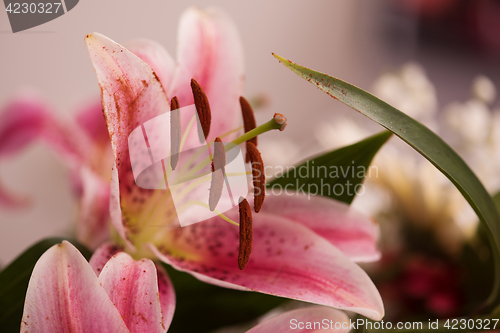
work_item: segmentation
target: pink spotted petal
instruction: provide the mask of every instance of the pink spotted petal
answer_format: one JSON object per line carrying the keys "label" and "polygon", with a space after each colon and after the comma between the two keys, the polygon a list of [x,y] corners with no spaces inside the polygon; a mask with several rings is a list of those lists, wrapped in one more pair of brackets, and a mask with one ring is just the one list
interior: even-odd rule
{"label": "pink spotted petal", "polygon": [[92,256],[89,261],[89,263],[92,268],[97,276],[99,276],[102,270],[108,261],[116,254],[123,251],[123,249],[114,244],[110,242],[106,242],[98,247],[94,252]]}
{"label": "pink spotted petal", "polygon": [[[253,249],[249,262],[244,270],[240,271],[237,264],[239,237],[238,227],[232,225],[218,217],[189,226],[172,230],[160,244],[153,248],[159,258],[179,269],[187,271],[203,281],[226,287],[251,290],[357,312],[375,320],[382,319],[384,312],[381,297],[373,283],[365,272],[329,242],[302,224],[282,217],[261,212],[253,215],[254,234],[253,239]],[[232,219],[238,221],[237,211],[233,210],[225,214]]]}
{"label": "pink spotted petal", "polygon": [[86,260],[74,246],[64,240],[63,243],[53,246],[42,255],[35,266],[28,286],[20,332],[129,332],[119,313]]}
{"label": "pink spotted petal", "polygon": [[[128,247],[133,250],[135,248],[132,243],[128,239],[127,232],[127,228],[126,228],[122,210],[120,193],[121,195],[119,178],[116,164],[114,164],[112,171],[112,177],[110,187],[110,196],[109,200],[110,204],[110,215],[111,221],[118,234],[125,240]],[[130,185],[131,188],[136,186],[134,185]],[[130,180],[127,182],[131,182]]]}
{"label": "pink spotted petal", "polygon": [[162,311],[163,321],[164,327],[168,328],[172,321],[174,314],[176,298],[175,297],[175,292],[172,284],[164,268],[157,264],[156,267],[157,271],[158,283],[158,288],[160,296],[160,303]]}
{"label": "pink spotted petal", "polygon": [[[215,9],[202,10],[193,6],[185,12],[181,18],[179,26],[177,58],[178,64],[168,96],[178,96],[181,107],[193,104],[193,98],[190,86],[190,80],[194,77],[204,90],[209,100],[212,113],[212,125],[209,136],[210,140],[241,125],[241,113],[239,103],[239,98],[243,93],[244,67],[242,46],[235,25],[225,13]],[[183,124],[187,124],[189,120],[182,118]]]}
{"label": "pink spotted petal", "polygon": [[[111,258],[102,270],[99,276],[99,280],[120,313],[130,331],[134,333],[142,332],[155,333],[166,332],[168,327],[165,326],[162,314],[162,305],[158,285],[158,275],[157,270],[153,262],[148,259],[143,259],[136,261],[126,253],[120,252]],[[175,304],[175,300],[171,286],[167,276],[163,272],[161,276],[162,291],[167,311],[172,311]],[[168,325],[170,322],[172,314],[168,313]],[[163,287],[170,286],[168,290]]]}
{"label": "pink spotted petal", "polygon": [[331,308],[323,307],[309,307],[300,309],[289,311],[271,318],[265,321],[246,332],[249,333],[267,333],[286,332],[309,333],[346,333],[350,331],[349,317],[345,313]]}
{"label": "pink spotted petal", "polygon": [[379,236],[379,229],[377,224],[372,219],[357,212],[349,207],[349,205],[327,198],[320,196],[309,196],[293,191],[286,191],[279,195],[269,193],[266,197],[266,199],[261,211],[269,214],[276,215],[298,222],[304,225],[329,241],[343,252],[352,260],[359,262],[366,262],[375,261],[380,258],[380,253],[377,248],[377,243]]}
{"label": "pink spotted petal", "polygon": [[[144,61],[155,71],[165,91],[169,91],[175,67],[175,62],[169,53],[160,44],[155,41],[144,39],[136,39],[125,44],[125,47]],[[170,98],[174,96],[169,96]]]}
{"label": "pink spotted petal", "polygon": [[79,178],[81,181],[81,193],[79,203],[80,206],[76,233],[77,240],[91,249],[94,249],[109,238],[110,232],[109,195],[110,189],[110,185],[88,168],[82,167],[79,171]]}
{"label": "pink spotted petal", "polygon": [[115,163],[113,171],[110,198],[110,206],[112,222],[122,237],[128,239],[129,234],[135,232],[135,223],[141,223],[140,217],[144,212],[144,204],[154,191],[141,188],[137,186],[133,175],[128,145],[129,134],[145,122],[170,110],[169,102],[163,88],[154,72],[145,62],[128,50],[104,36],[96,33],[87,35],[85,40],[101,89],[104,112],[115,158]]}

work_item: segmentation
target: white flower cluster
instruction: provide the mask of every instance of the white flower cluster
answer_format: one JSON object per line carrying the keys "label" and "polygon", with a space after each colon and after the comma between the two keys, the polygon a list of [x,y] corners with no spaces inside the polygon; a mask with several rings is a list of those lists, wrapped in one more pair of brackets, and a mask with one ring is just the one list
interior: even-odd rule
{"label": "white flower cluster", "polygon": [[[416,225],[433,231],[444,247],[454,254],[460,249],[462,242],[474,234],[477,223],[476,215],[456,188],[431,164],[400,141],[394,139],[384,146],[376,157],[374,163],[378,168],[380,175],[376,178],[367,178],[367,192],[355,200],[354,205],[368,213]],[[437,99],[435,87],[427,77],[423,68],[414,63],[404,65],[399,71],[382,74],[374,84],[373,91],[375,95],[428,126],[444,138],[466,161],[492,194],[500,190],[500,110],[492,111],[490,107],[496,97],[496,87],[486,76],[479,76],[472,82],[472,91],[470,99],[464,102],[455,102],[444,108],[441,112],[437,112]],[[334,122],[321,124],[315,132],[318,144],[324,149],[330,149],[352,143],[370,135],[371,131],[350,118],[336,118]]]}

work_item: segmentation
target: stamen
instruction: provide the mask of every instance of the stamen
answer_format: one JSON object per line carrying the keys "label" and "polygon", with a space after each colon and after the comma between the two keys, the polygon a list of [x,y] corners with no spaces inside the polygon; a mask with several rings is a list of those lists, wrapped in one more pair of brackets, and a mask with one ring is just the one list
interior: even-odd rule
{"label": "stamen", "polygon": [[252,170],[254,191],[254,209],[257,214],[259,212],[263,204],[265,196],[265,179],[264,166],[262,158],[260,153],[254,144],[250,142],[246,143],[247,152],[250,158]]}
{"label": "stamen", "polygon": [[286,128],[287,124],[287,118],[283,115],[279,113],[275,113],[274,115],[274,119],[277,124],[281,125],[280,129],[278,130],[282,131]]}
{"label": "stamen", "polygon": [[238,265],[240,270],[243,270],[246,266],[249,260],[250,255],[252,251],[253,234],[252,221],[252,216],[250,207],[246,199],[240,197],[239,210],[240,219],[239,226],[239,246]]}
{"label": "stamen", "polygon": [[[240,105],[241,107],[245,133],[256,128],[256,121],[255,119],[253,110],[249,102],[242,96],[240,98]],[[257,147],[257,137],[255,137],[247,141],[254,143],[253,144]],[[246,155],[246,164],[250,161],[248,153]]]}
{"label": "stamen", "polygon": [[206,95],[201,87],[196,80],[192,79],[191,82],[191,86],[195,104],[201,126],[203,134],[202,136],[200,132],[200,142],[203,142],[208,136],[210,130],[211,122],[211,112],[209,103]]}
{"label": "stamen", "polygon": [[[286,126],[286,121],[279,125],[273,117],[272,119],[250,131],[231,141],[232,144],[225,145],[225,150],[226,152],[255,137],[269,131],[284,128],[283,126]],[[179,182],[183,182],[187,181],[191,179],[195,176],[199,176],[198,173],[211,162],[211,156],[208,156],[203,160],[196,165],[192,167],[187,175],[182,178]],[[282,118],[278,118],[279,122],[283,120]],[[182,142],[181,145],[182,148]]]}
{"label": "stamen", "polygon": [[170,163],[173,171],[175,169],[179,160],[180,147],[181,139],[181,128],[180,111],[180,107],[179,102],[176,96],[171,99],[171,154]]}
{"label": "stamen", "polygon": [[225,149],[221,139],[217,137],[214,142],[214,150],[212,164],[212,178],[210,190],[209,195],[209,208],[212,212],[215,209],[221,197],[224,183],[225,171]]}

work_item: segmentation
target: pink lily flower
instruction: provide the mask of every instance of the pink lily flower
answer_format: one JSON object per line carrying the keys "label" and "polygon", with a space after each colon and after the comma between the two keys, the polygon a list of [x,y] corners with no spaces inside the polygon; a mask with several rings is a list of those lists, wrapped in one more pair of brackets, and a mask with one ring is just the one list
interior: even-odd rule
{"label": "pink lily flower", "polygon": [[[39,259],[33,271],[28,287],[21,326],[21,332],[90,332],[94,333],[105,332],[160,333],[168,330],[174,314],[175,298],[171,282],[163,269],[148,259],[134,260],[127,254],[105,244],[99,248],[88,262],[71,243],[64,241],[48,249]],[[288,312],[272,318],[252,328],[249,333],[281,332],[291,328],[290,324],[298,327],[293,332],[313,332],[311,325],[319,322],[332,328],[329,332],[348,332],[348,317],[342,312],[330,308],[312,307]]]}
{"label": "pink lily flower", "polygon": [[110,247],[103,247],[96,251],[89,264],[77,249],[70,242],[65,242],[53,246],[42,255],[35,266],[28,286],[20,332],[161,332],[165,332],[172,320],[175,304],[175,297],[172,285],[164,270],[148,259],[136,261],[123,251],[117,253],[101,266],[104,257],[111,257]]}
{"label": "pink lily flower", "polygon": [[[103,107],[115,159],[112,175],[110,202],[112,223],[127,245],[127,250],[133,252],[136,257],[155,257],[206,282],[225,287],[246,290],[251,290],[357,312],[378,321],[384,314],[383,304],[377,289],[364,271],[352,261],[374,261],[379,255],[375,245],[378,235],[378,228],[370,219],[349,210],[348,206],[322,197],[308,198],[300,193],[290,196],[268,196],[261,212],[253,215],[253,252],[243,272],[236,265],[239,235],[238,228],[219,217],[181,228],[173,210],[169,190],[147,190],[137,186],[133,175],[128,148],[128,137],[133,130],[147,121],[170,111],[170,98],[176,96],[182,107],[193,103],[189,80],[195,79],[206,92],[212,111],[212,124],[208,137],[208,141],[228,133],[234,134],[240,127],[239,98],[242,92],[243,71],[241,46],[233,24],[224,14],[215,10],[202,11],[196,8],[186,11],[181,20],[180,27],[177,65],[163,48],[154,42],[144,41],[134,43],[128,49],[99,34],[88,34],[85,40],[101,89]],[[235,209],[225,213],[227,219],[236,220],[239,212]]]}
{"label": "pink lily flower", "polygon": [[[50,107],[37,95],[24,93],[15,97],[5,106],[0,118],[0,160],[10,157],[37,140],[44,142],[58,154],[71,171],[71,181],[75,195],[78,199],[80,207],[77,218],[77,240],[93,249],[109,238],[110,223],[109,210],[109,180],[111,176],[112,154],[109,138],[102,115],[102,105],[98,103],[93,103],[83,108],[74,118],[63,121],[55,117]],[[28,199],[12,193],[0,186],[0,205],[7,207],[23,207],[28,203]]]}

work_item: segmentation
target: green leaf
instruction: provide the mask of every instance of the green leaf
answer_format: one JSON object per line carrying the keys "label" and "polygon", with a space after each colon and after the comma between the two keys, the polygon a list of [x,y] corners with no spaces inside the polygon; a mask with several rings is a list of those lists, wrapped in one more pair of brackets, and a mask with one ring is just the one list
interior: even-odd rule
{"label": "green leaf", "polygon": [[495,284],[492,292],[485,305],[490,307],[499,301],[500,283],[500,220],[498,212],[492,199],[477,177],[457,153],[438,136],[426,127],[392,106],[363,90],[339,79],[305,68],[279,56],[274,55],[280,62],[300,76],[310,82],[329,95],[378,123],[395,134],[407,143],[428,160],[454,184],[475,211],[480,219],[488,228],[495,265]]}
{"label": "green leaf", "polygon": [[307,193],[322,195],[340,201],[350,204],[359,190],[358,186],[362,184],[366,176],[371,173],[369,166],[374,156],[390,137],[392,133],[388,131],[384,131],[354,144],[327,153],[307,160],[281,176],[269,182],[268,187],[273,188],[296,190],[303,191]]}
{"label": "green leaf", "polygon": [[162,264],[167,271],[170,278],[174,286],[176,297],[176,307],[172,323],[168,331],[170,333],[199,332],[197,333],[209,332],[227,326],[244,323],[253,320],[289,300],[282,298],[255,292],[234,290],[211,285],[200,281],[187,273],[175,270],[170,265]]}
{"label": "green leaf", "polygon": [[495,203],[495,207],[496,206],[498,211],[500,212],[500,192],[498,192],[492,196],[493,202]]}
{"label": "green leaf", "polygon": [[[63,241],[65,238],[49,238],[41,241],[32,246],[7,266],[0,274],[0,325],[2,332],[19,332],[23,311],[26,292],[31,274],[36,263],[42,254],[52,246]],[[71,241],[88,260],[91,254],[84,246]]]}

